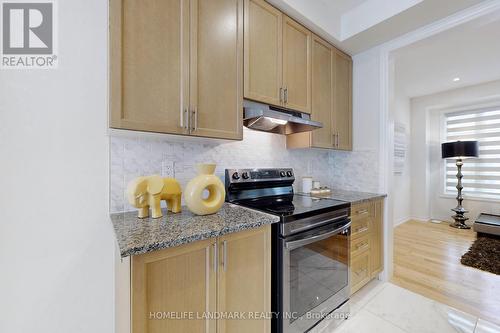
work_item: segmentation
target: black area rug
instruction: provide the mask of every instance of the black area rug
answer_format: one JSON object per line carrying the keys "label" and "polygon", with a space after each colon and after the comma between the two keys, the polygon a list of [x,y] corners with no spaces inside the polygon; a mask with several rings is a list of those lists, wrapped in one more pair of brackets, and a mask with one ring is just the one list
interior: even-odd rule
{"label": "black area rug", "polygon": [[467,252],[462,256],[461,261],[462,264],[499,275],[500,275],[500,237],[490,236],[479,236]]}

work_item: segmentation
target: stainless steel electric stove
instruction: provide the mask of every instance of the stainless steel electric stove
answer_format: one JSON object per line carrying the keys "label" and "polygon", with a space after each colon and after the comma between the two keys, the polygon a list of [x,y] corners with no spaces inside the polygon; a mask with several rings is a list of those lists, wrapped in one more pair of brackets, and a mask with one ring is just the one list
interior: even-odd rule
{"label": "stainless steel electric stove", "polygon": [[229,202],[275,215],[280,216],[280,222],[272,226],[272,311],[276,314],[273,319],[273,332],[282,333],[290,333],[307,332],[326,316],[347,302],[350,290],[349,283],[350,203],[329,199],[315,198],[294,193],[293,186],[295,180],[294,171],[288,167],[278,169],[226,169],[225,174],[226,197]]}

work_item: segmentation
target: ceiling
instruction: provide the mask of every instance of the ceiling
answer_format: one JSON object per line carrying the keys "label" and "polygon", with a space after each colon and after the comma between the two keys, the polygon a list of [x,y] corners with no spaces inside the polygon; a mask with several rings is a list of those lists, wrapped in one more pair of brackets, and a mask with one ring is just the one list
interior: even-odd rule
{"label": "ceiling", "polygon": [[346,52],[353,55],[393,39],[418,28],[426,25],[486,0],[266,0],[279,8]]}
{"label": "ceiling", "polygon": [[[400,49],[393,53],[395,70],[395,85],[398,93],[410,98],[500,79],[500,11],[497,11],[415,43]],[[455,82],[453,78],[461,78]]]}
{"label": "ceiling", "polygon": [[344,13],[349,11],[367,1],[368,0],[319,0],[331,8],[331,10],[341,13]]}

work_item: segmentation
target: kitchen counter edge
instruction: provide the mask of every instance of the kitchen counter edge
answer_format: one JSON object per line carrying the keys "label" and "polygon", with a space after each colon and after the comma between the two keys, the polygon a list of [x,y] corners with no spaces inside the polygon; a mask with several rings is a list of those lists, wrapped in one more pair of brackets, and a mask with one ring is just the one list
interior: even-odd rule
{"label": "kitchen counter edge", "polygon": [[330,193],[323,195],[314,195],[308,194],[311,196],[321,198],[333,199],[342,201],[349,202],[353,205],[359,204],[376,200],[379,200],[387,197],[387,194],[381,194],[377,193],[365,192],[354,191],[348,190],[334,189]]}
{"label": "kitchen counter edge", "polygon": [[182,212],[176,214],[163,210],[163,217],[157,219],[147,218],[141,219],[137,217],[137,211],[110,214],[111,219],[122,258],[178,246],[194,242],[217,237],[227,234],[258,228],[262,226],[279,222],[279,217],[225,202],[220,211],[214,214],[202,216],[197,216],[184,207]]}

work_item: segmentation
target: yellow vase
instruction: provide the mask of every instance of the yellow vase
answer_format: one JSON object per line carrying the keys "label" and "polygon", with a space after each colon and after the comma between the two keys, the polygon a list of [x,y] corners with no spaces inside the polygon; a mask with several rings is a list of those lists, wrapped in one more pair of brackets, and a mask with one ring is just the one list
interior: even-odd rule
{"label": "yellow vase", "polygon": [[[187,184],[184,194],[185,201],[190,211],[198,215],[207,215],[216,213],[222,206],[225,200],[225,189],[223,184],[219,178],[214,175],[216,164],[198,164],[197,166],[198,175]],[[205,191],[208,191],[208,196],[204,198]]]}

